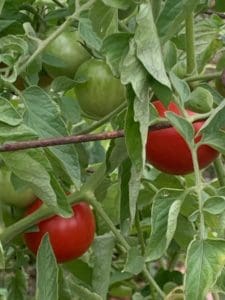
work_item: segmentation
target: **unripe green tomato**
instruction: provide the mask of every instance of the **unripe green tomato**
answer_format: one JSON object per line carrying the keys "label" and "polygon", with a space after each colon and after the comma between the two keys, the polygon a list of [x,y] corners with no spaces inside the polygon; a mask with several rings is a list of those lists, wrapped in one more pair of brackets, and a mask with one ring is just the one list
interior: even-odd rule
{"label": "unripe green tomato", "polygon": [[[47,73],[53,78],[60,76],[67,76],[73,78],[78,68],[82,63],[90,58],[90,54],[88,52],[81,44],[81,40],[77,31],[72,28],[70,28],[62,33],[46,47],[44,54],[50,55],[59,60],[59,65],[55,66],[47,64],[44,64],[44,67]],[[50,30],[46,35],[50,35],[54,30]]]}
{"label": "unripe green tomato", "polygon": [[79,68],[75,76],[77,83],[75,87],[75,92],[81,108],[84,114],[88,117],[97,120],[105,116],[111,112],[119,106],[125,99],[125,89],[120,80],[114,77],[108,65],[104,61],[97,59],[90,59],[82,64]]}
{"label": "unripe green tomato", "polygon": [[17,207],[25,207],[31,204],[36,198],[31,189],[29,188],[24,188],[20,190],[16,190],[11,182],[11,176],[12,172],[5,168],[1,168],[0,171],[0,202],[3,202],[7,204],[16,206]]}

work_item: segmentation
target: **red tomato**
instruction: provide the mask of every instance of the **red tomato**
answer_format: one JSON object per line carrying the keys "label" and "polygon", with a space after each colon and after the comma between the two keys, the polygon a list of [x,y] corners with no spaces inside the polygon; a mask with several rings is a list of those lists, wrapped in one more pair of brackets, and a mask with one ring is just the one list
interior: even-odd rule
{"label": "red tomato", "polygon": [[[71,218],[64,218],[60,216],[54,216],[42,221],[37,225],[39,231],[35,232],[26,232],[24,235],[25,242],[29,249],[35,254],[36,254],[40,244],[42,237],[48,232],[51,244],[55,255],[58,262],[63,262],[67,261],[72,260],[80,256],[86,252],[90,246],[94,238],[95,230],[95,219],[92,211],[88,204],[82,202],[76,204],[72,207],[74,214]],[[38,199],[38,200],[31,205],[26,211],[26,215],[30,214],[36,210],[42,205],[42,201]]]}
{"label": "red tomato", "polygon": [[[187,144],[181,135],[177,132],[175,128],[171,127],[171,128],[160,129],[152,131],[149,131],[147,140],[146,149],[146,155],[147,159],[153,166],[162,171],[166,173],[177,175],[182,175],[194,172],[191,153],[189,149]],[[212,148],[206,145],[201,145],[198,149],[198,159],[199,165],[201,169],[207,166],[218,156],[218,152]],[[165,111],[171,111],[179,115],[182,114],[176,104],[172,102],[169,104],[167,110],[164,106],[160,101],[154,101],[153,104],[157,110],[160,117],[165,117]],[[198,132],[204,123],[204,121],[200,121],[193,123],[193,125],[196,134]],[[196,143],[202,138],[199,136],[195,140]],[[193,114],[195,113],[188,111],[189,115]]]}

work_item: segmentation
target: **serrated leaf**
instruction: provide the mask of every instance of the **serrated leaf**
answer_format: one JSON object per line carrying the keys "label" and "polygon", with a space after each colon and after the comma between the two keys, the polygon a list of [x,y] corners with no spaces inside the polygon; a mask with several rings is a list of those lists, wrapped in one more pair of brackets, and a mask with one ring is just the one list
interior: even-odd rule
{"label": "serrated leaf", "polygon": [[[62,136],[67,136],[68,132],[65,124],[61,117],[57,106],[48,95],[48,94],[38,87],[33,86],[27,89],[23,92],[23,96],[25,100],[27,110],[24,118],[27,124],[37,132],[41,138],[57,137]],[[59,159],[61,164],[63,164],[65,170],[77,187],[81,186],[80,185],[80,169],[78,157],[76,150],[74,145],[64,145],[48,149]]]}
{"label": "serrated leaf", "polygon": [[193,0],[185,0],[181,1],[173,0],[167,0],[161,11],[156,24],[159,36],[163,44],[173,36],[180,30],[180,25],[184,20],[186,16],[186,12],[191,13],[197,5],[199,1]]}
{"label": "serrated leaf", "polygon": [[17,76],[17,72],[20,66],[20,64],[24,62],[23,60],[28,56],[29,52],[29,48],[27,42],[22,38],[18,36],[14,35],[8,35],[0,38],[0,62],[3,62],[5,65],[9,67],[8,71],[0,73],[0,78],[3,78],[2,79],[10,82],[14,82],[16,80]]}
{"label": "serrated leaf", "polygon": [[117,9],[110,7],[106,5],[100,0],[96,0],[93,6],[91,7],[89,16],[95,33],[102,39],[108,34],[117,32],[118,22],[118,18]]}
{"label": "serrated leaf", "polygon": [[180,209],[183,200],[184,194],[183,190],[169,189],[164,188],[159,190],[153,199],[151,223],[151,233],[150,238],[148,244],[146,248],[146,256],[148,261],[156,260],[162,256],[165,252],[167,248],[171,241],[176,229],[177,219]]}
{"label": "serrated leaf", "polygon": [[81,14],[81,16],[79,20],[79,34],[82,39],[87,43],[87,45],[94,49],[96,49],[98,52],[101,48],[102,44],[102,40],[97,34],[94,30],[92,23],[89,17],[84,15],[85,14]]}
{"label": "serrated leaf", "polygon": [[140,4],[139,12],[137,16],[137,22],[138,26],[135,32],[135,37],[134,37],[137,47],[137,57],[142,63],[145,68],[152,77],[156,80],[170,89],[171,87],[170,82],[167,76],[164,65],[162,56],[160,43],[158,37],[152,13],[151,6],[150,2],[146,3]]}
{"label": "serrated leaf", "polygon": [[125,10],[129,8],[129,4],[127,0],[102,0],[104,4],[105,4],[112,7],[120,9],[124,9]]}
{"label": "serrated leaf", "polygon": [[140,273],[143,269],[145,263],[145,259],[144,257],[140,255],[140,249],[139,251],[138,247],[131,247],[128,252],[127,257],[126,263],[123,271],[126,272],[136,275]]}
{"label": "serrated leaf", "polygon": [[16,176],[27,182],[34,192],[34,194],[45,202],[50,206],[54,208],[57,206],[56,194],[51,185],[51,178],[48,172],[49,168],[48,163],[43,153],[39,148],[34,150],[24,151],[1,153],[1,157],[9,169],[13,171]]}
{"label": "serrated leaf", "polygon": [[201,128],[201,132],[206,135],[204,137],[203,135],[203,142],[205,137],[207,140],[207,134],[214,134],[218,131],[225,126],[225,117],[224,119],[225,111],[225,101],[221,102],[220,104],[217,108],[216,107],[208,119],[206,120]]}
{"label": "serrated leaf", "polygon": [[124,57],[127,53],[129,49],[129,41],[131,37],[131,34],[127,33],[116,33],[107,37],[103,40],[103,44],[101,49],[102,53],[106,56],[106,60],[110,67],[114,75],[118,77],[120,74],[122,61]]}
{"label": "serrated leaf", "polygon": [[214,196],[209,198],[204,202],[203,209],[203,210],[211,214],[216,214],[214,215],[221,214],[225,209],[225,197],[219,196]]}
{"label": "serrated leaf", "polygon": [[48,234],[46,234],[42,239],[41,243],[38,250],[37,257],[37,280],[36,299],[39,300],[44,300],[42,299],[50,300],[54,300],[58,299],[58,267],[56,261],[49,239]]}
{"label": "serrated leaf", "polygon": [[77,296],[80,298],[78,299],[93,300],[102,300],[102,297],[90,290],[79,282],[76,282],[75,278],[71,277],[67,277],[67,283],[73,296]]}
{"label": "serrated leaf", "polygon": [[0,123],[0,142],[2,143],[6,143],[17,141],[30,140],[37,139],[38,136],[36,132],[24,124],[21,124],[15,127],[14,126],[10,126],[6,124],[2,123]]}
{"label": "serrated leaf", "polygon": [[192,126],[187,120],[182,117],[177,115],[177,114],[168,111],[166,114],[165,114],[169,121],[176,129],[179,132],[189,145],[191,145],[193,144],[194,134],[194,130]]}
{"label": "serrated leaf", "polygon": [[24,270],[23,268],[21,269],[17,269],[14,273],[10,280],[9,286],[8,289],[7,299],[19,299],[24,300],[26,299],[27,285],[27,275]]}
{"label": "serrated leaf", "polygon": [[130,158],[132,163],[131,170],[131,175],[129,183],[129,204],[131,220],[131,225],[134,219],[136,211],[136,204],[140,188],[140,180],[142,175],[144,163],[143,156],[143,151],[142,136],[140,132],[140,126],[139,122],[135,120],[135,110],[134,112],[135,101],[139,100],[135,99],[132,91],[130,91],[129,101],[127,113],[126,117],[125,130],[125,139],[127,147],[128,154]]}
{"label": "serrated leaf", "polygon": [[175,90],[179,96],[183,104],[186,100],[189,96],[191,92],[188,84],[183,80],[179,79],[172,71],[169,73],[172,84]]}
{"label": "serrated leaf", "polygon": [[22,122],[22,118],[10,102],[6,99],[2,97],[0,97],[0,122],[2,122],[8,125],[14,126],[18,125]]}
{"label": "serrated leaf", "polygon": [[204,300],[206,296],[208,291],[210,291],[223,269],[225,262],[225,240],[218,239],[218,240],[207,239],[205,240],[193,240],[188,249],[186,263],[187,272],[186,272],[184,284],[185,292],[185,300]]}
{"label": "serrated leaf", "polygon": [[104,234],[106,235],[98,236],[95,240],[93,245],[94,259],[93,261],[94,265],[92,279],[92,286],[95,292],[102,297],[103,300],[106,300],[107,294],[109,287],[110,282],[111,266],[113,250],[115,242],[114,237],[110,234]]}
{"label": "serrated leaf", "polygon": [[130,42],[129,46],[129,50],[121,66],[121,82],[125,85],[131,83],[132,86],[135,93],[139,99],[147,99],[149,95],[149,90],[150,86],[148,76],[148,74],[146,70],[139,60],[137,59],[136,54],[136,45],[134,39],[131,39]]}
{"label": "serrated leaf", "polygon": [[217,293],[221,293],[225,294],[225,269],[224,267],[221,273],[217,279],[217,280],[214,286],[213,285],[212,291]]}

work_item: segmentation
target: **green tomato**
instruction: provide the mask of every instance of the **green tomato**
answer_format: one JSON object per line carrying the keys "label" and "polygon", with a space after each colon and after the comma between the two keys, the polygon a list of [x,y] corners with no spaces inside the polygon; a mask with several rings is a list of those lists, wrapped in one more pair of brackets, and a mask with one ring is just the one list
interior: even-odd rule
{"label": "green tomato", "polygon": [[97,120],[107,115],[121,104],[125,99],[125,89],[120,80],[114,77],[108,65],[104,61],[96,59],[90,59],[82,64],[79,68],[75,76],[75,79],[77,82],[75,89],[76,96],[83,112],[87,117]]}
{"label": "green tomato", "polygon": [[[50,56],[54,58],[54,62],[52,62],[52,65],[48,64],[44,64],[44,67],[47,73],[53,78],[60,76],[67,76],[73,78],[78,68],[82,63],[90,58],[90,54],[88,52],[81,44],[81,40],[79,36],[77,31],[73,30],[71,27],[70,29],[62,33],[54,40],[48,45],[44,53],[46,55]],[[54,31],[52,30],[47,33],[48,36]],[[58,64],[54,63],[58,60]]]}
{"label": "green tomato", "polygon": [[18,207],[25,207],[31,204],[36,198],[31,189],[26,187],[27,188],[22,188],[18,190],[16,190],[11,182],[11,176],[12,172],[5,168],[1,168],[0,173],[0,202],[1,202]]}

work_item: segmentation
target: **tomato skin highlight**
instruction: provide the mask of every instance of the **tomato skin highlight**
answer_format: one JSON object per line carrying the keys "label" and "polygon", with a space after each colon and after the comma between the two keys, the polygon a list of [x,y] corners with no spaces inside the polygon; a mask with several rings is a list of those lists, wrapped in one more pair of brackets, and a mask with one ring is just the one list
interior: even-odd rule
{"label": "tomato skin highlight", "polygon": [[[37,226],[39,231],[35,232],[26,232],[24,235],[24,239],[27,246],[34,254],[37,254],[38,249],[41,242],[42,237],[48,232],[50,241],[58,263],[69,261],[74,259],[84,254],[88,249],[92,243],[94,239],[95,229],[95,220],[94,215],[89,205],[85,202],[81,202],[76,204],[72,207],[74,214],[71,218],[64,218],[60,216],[54,216],[40,222],[39,222]],[[30,214],[36,210],[42,205],[42,201],[38,199],[35,203],[28,208],[26,212],[26,216]]]}
{"label": "tomato skin highlight", "polygon": [[[45,53],[53,56],[57,59],[64,64],[61,66],[55,66],[47,64],[44,64],[44,68],[50,77],[55,78],[58,76],[67,76],[73,78],[79,66],[84,62],[90,58],[90,55],[86,49],[82,46],[80,38],[78,32],[73,29],[74,28],[70,28],[62,33],[45,48]],[[49,31],[46,35],[50,35],[53,31]]]}
{"label": "tomato skin highlight", "polygon": [[[188,174],[193,172],[194,170],[191,153],[189,149],[187,144],[181,135],[177,132],[175,128],[171,127],[152,131],[149,131],[148,134],[146,146],[146,156],[147,160],[155,167],[161,171],[169,174],[178,175],[183,175]],[[198,160],[200,169],[201,169],[209,165],[213,161],[215,160],[218,155],[218,152],[212,148],[206,145],[201,145],[198,149]],[[153,104],[161,117],[164,117],[166,111],[172,111],[177,114],[180,114],[179,108],[174,103],[170,103],[167,110],[160,101],[154,101]],[[204,121],[194,122],[193,125],[196,134],[200,129],[204,123]],[[198,142],[201,138],[201,136],[195,137],[195,142]],[[188,111],[189,114],[193,114],[193,112]]]}
{"label": "tomato skin highlight", "polygon": [[[123,86],[118,78],[114,77],[108,65],[104,61],[97,59],[92,58],[81,65],[76,72],[75,79],[77,83],[74,89],[80,106],[84,114],[89,118],[97,120],[105,116],[111,112],[121,104],[125,101],[125,87]],[[82,79],[84,80],[82,83]]]}

